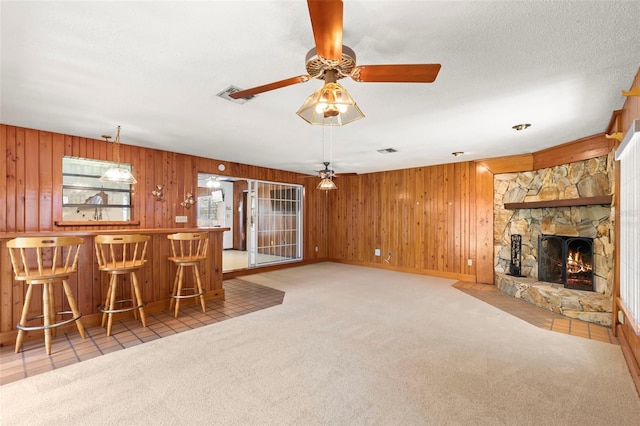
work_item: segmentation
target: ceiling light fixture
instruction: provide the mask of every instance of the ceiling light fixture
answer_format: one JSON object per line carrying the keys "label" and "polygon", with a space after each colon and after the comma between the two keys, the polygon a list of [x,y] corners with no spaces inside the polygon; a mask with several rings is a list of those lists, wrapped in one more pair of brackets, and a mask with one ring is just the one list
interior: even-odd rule
{"label": "ceiling light fixture", "polygon": [[325,155],[325,126],[322,129],[322,151],[323,163],[325,167],[324,170],[318,171],[321,178],[321,180],[316,187],[316,189],[323,190],[336,190],[337,186],[333,180],[334,174],[333,170],[329,169],[329,165],[331,164],[332,153],[333,135],[333,130],[331,127],[329,130],[330,135],[329,136],[329,161],[324,161]]}
{"label": "ceiling light fixture", "polygon": [[[121,183],[132,184],[136,184],[137,182],[130,170],[121,167],[120,158],[120,126],[118,126],[116,138],[115,142],[117,167],[112,167],[106,170],[100,178],[99,180],[103,182]],[[105,135],[101,136],[108,142],[111,136]]]}
{"label": "ceiling light fixture", "polygon": [[206,185],[207,187],[212,188],[219,188],[221,185],[219,178],[216,176],[217,177],[210,176],[207,180]]}
{"label": "ceiling light fixture", "polygon": [[297,112],[299,116],[312,125],[319,125],[342,126],[364,117],[364,115],[350,95],[336,80],[337,71],[334,69],[329,69],[324,72],[325,80],[325,84],[319,89],[309,96]]}
{"label": "ceiling light fixture", "polygon": [[513,129],[517,131],[521,131],[526,129],[530,127],[532,125],[527,123],[526,123],[524,124],[519,124],[512,126],[512,130]]}
{"label": "ceiling light fixture", "polygon": [[338,188],[331,178],[327,177],[325,177],[320,181],[316,188],[320,190],[334,190]]}

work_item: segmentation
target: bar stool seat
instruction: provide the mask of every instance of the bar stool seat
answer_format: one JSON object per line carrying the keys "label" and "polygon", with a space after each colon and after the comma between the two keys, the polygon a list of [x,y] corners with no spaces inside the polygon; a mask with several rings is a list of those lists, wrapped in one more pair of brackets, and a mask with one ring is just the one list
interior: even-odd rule
{"label": "bar stool seat", "polygon": [[[139,313],[142,325],[146,328],[146,316],[144,310],[146,303],[142,298],[142,294],[139,283],[137,273],[146,263],[146,254],[147,246],[150,236],[144,235],[99,235],[94,238],[95,249],[99,270],[105,272],[110,276],[104,304],[99,306],[98,310],[103,313],[102,320],[102,327],[107,326],[107,336],[111,335],[114,314],[119,313],[133,311],[136,319]],[[129,275],[131,288],[128,297],[123,289],[119,296],[117,291],[118,275]]]}
{"label": "bar stool seat", "polygon": [[[177,319],[179,312],[180,300],[188,298],[199,298],[201,306],[202,312],[206,311],[205,301],[204,297],[205,291],[203,287],[199,268],[199,264],[207,259],[208,241],[208,233],[177,233],[166,236],[171,242],[171,256],[167,259],[177,265],[177,269],[170,296],[171,300],[170,305],[170,309],[174,309],[174,303],[175,305],[174,315]],[[184,270],[188,267],[192,268],[193,278],[193,287],[184,287]]]}
{"label": "bar stool seat", "polygon": [[[25,331],[44,330],[45,346],[47,355],[51,355],[52,333],[58,327],[75,322],[82,339],[86,338],[85,329],[80,319],[82,315],[79,311],[68,280],[70,276],[76,273],[80,247],[83,243],[83,239],[78,237],[57,237],[21,237],[8,241],[7,245],[16,280],[25,282],[27,287],[20,319],[16,327],[18,331],[16,340],[15,353],[19,352],[23,342]],[[42,286],[42,314],[29,319],[33,288],[38,285]],[[56,312],[56,301],[54,289],[54,283],[62,283],[64,294],[68,303],[70,310]],[[42,319],[42,325],[27,326],[27,324],[36,319]],[[56,320],[57,316],[71,314],[72,318]]]}

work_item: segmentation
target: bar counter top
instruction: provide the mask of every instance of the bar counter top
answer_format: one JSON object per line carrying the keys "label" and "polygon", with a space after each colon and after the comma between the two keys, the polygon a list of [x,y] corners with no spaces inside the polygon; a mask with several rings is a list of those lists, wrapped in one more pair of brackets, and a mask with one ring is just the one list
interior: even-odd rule
{"label": "bar counter top", "polygon": [[192,227],[186,228],[141,228],[103,229],[93,229],[65,231],[20,232],[6,233],[0,233],[0,240],[6,241],[14,238],[23,237],[56,236],[85,236],[125,234],[169,234],[183,232],[205,232],[212,233],[229,231],[230,227],[212,227],[202,228]]}

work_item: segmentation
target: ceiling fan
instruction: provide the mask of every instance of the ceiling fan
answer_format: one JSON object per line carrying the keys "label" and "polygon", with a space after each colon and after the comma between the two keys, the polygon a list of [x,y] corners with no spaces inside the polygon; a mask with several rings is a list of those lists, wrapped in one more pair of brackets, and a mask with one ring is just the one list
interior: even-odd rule
{"label": "ceiling fan", "polygon": [[318,176],[322,179],[328,178],[332,178],[337,175],[335,175],[335,171],[331,169],[329,169],[330,162],[326,161],[323,163],[325,167],[323,170],[317,170]]}
{"label": "ceiling fan", "polygon": [[[229,95],[232,99],[248,98],[261,93],[308,81],[313,78],[325,80],[325,87],[337,80],[348,76],[358,82],[391,82],[414,83],[430,83],[436,80],[441,64],[403,64],[381,65],[356,65],[356,55],[352,49],[342,44],[343,28],[343,2],[339,0],[307,0],[308,6],[315,43],[315,47],[306,54],[306,74],[235,92]],[[333,108],[326,108],[320,115],[320,119],[335,116],[343,112]],[[311,124],[324,124],[320,122]],[[305,120],[310,121],[301,115]]]}

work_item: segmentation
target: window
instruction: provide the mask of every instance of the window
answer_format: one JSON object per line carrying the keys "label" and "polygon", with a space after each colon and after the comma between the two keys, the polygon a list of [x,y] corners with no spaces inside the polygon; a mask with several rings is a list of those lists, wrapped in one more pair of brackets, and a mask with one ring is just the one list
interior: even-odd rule
{"label": "window", "polygon": [[620,161],[620,294],[620,298],[627,311],[635,319],[636,327],[640,325],[640,270],[638,262],[640,258],[640,120],[636,120],[620,146],[616,153],[616,159]]}
{"label": "window", "polygon": [[71,157],[63,157],[62,222],[85,222],[106,221],[127,222],[131,220],[131,203],[132,189],[130,184],[107,182],[100,181],[101,174],[109,168],[116,166],[131,170],[131,166],[126,164]]}

